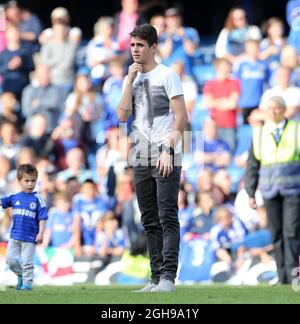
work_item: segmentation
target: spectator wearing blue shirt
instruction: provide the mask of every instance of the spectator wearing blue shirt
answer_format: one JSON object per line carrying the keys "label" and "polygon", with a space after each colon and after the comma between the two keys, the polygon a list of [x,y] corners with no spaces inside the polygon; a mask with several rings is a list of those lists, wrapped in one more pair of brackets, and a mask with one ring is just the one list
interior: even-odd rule
{"label": "spectator wearing blue shirt", "polygon": [[245,250],[246,249],[242,246],[237,247],[239,243],[243,242],[243,241],[248,233],[246,226],[236,217],[234,217],[232,213],[228,208],[224,206],[217,209],[215,217],[218,224],[212,228],[211,233],[211,238],[214,249],[216,255],[219,260],[224,262],[231,266],[234,259],[236,258],[236,266],[240,267],[242,265],[242,261]]}
{"label": "spectator wearing blue shirt", "polygon": [[284,37],[284,25],[282,20],[278,18],[274,17],[269,19],[263,27],[266,33],[266,37],[260,44],[260,59],[265,62],[268,66],[270,73],[270,77],[275,70],[279,67],[280,63],[280,56],[282,50],[286,44]]}
{"label": "spectator wearing blue shirt", "polygon": [[244,124],[248,124],[248,118],[253,110],[255,110],[259,105],[264,89],[266,82],[268,79],[268,69],[266,63],[259,60],[259,42],[255,40],[247,40],[246,45],[245,56],[240,62],[236,69],[235,76],[240,80],[241,86],[241,93],[239,105],[242,111],[244,122]]}
{"label": "spectator wearing blue shirt", "polygon": [[289,26],[291,27],[289,36],[288,41],[290,45],[296,48],[298,54],[300,54],[300,0],[290,0],[287,4],[286,11],[286,15]]}
{"label": "spectator wearing blue shirt", "polygon": [[178,204],[179,210],[178,214],[180,226],[180,239],[182,240],[185,234],[190,231],[192,224],[192,217],[193,207],[189,205],[187,197],[188,194],[183,183],[180,186],[180,188],[178,198]]}
{"label": "spectator wearing blue shirt", "polygon": [[13,224],[7,251],[7,263],[9,267],[18,277],[17,290],[32,290],[32,284],[34,276],[34,257],[36,244],[43,244],[43,239],[46,220],[48,219],[46,203],[34,190],[37,182],[38,174],[37,168],[30,164],[19,165],[17,172],[17,179],[22,191],[18,193],[1,198],[0,203],[4,209],[11,207],[12,209]]}
{"label": "spectator wearing blue shirt", "polygon": [[128,59],[126,54],[124,55],[120,49],[117,38],[113,34],[114,19],[111,17],[102,16],[96,23],[94,27],[94,32],[95,36],[88,44],[86,50],[86,63],[91,71],[90,77],[94,86],[98,86],[102,84],[103,81],[109,77],[109,65],[112,61],[117,60],[124,62]]}
{"label": "spectator wearing blue shirt", "polygon": [[125,235],[122,229],[119,228],[118,220],[116,216],[110,210],[104,214],[102,221],[103,223],[103,229],[97,234],[96,239],[96,251],[98,255],[108,263],[112,261],[112,259],[119,259],[123,254],[125,250]]}
{"label": "spectator wearing blue shirt", "polygon": [[26,50],[27,49],[21,47],[20,36],[20,32],[18,28],[12,25],[8,26],[6,31],[7,47],[0,55],[0,74],[2,75],[3,79],[2,87],[3,91],[9,91],[14,93],[20,99],[22,91],[29,82],[29,73],[34,69],[34,65],[31,53]]}
{"label": "spectator wearing blue shirt", "polygon": [[203,131],[204,129],[203,139],[200,144],[200,147],[196,147],[195,157],[196,163],[200,165],[204,162],[204,167],[212,169],[212,171],[216,171],[220,169],[225,168],[229,166],[231,161],[231,151],[229,145],[225,142],[217,137],[217,126],[215,121],[209,117],[207,117],[204,123]]}
{"label": "spectator wearing blue shirt", "polygon": [[235,7],[230,10],[226,19],[225,25],[217,39],[215,53],[217,58],[226,58],[233,64],[239,60],[245,49],[245,44],[248,39],[252,39],[261,40],[261,34],[260,29],[256,26],[251,26],[248,24],[248,20],[246,12],[243,8],[239,7]]}
{"label": "spectator wearing blue shirt", "polygon": [[108,112],[106,123],[103,119],[102,123],[105,122],[104,129],[108,129],[117,125],[119,125],[119,121],[116,113],[117,111],[117,107],[121,99],[122,95],[122,87],[124,79],[124,66],[121,62],[117,61],[112,61],[109,66],[110,77],[104,82],[103,88],[104,110]]}
{"label": "spectator wearing blue shirt", "polygon": [[214,224],[215,204],[213,198],[213,193],[208,191],[209,192],[200,192],[198,195],[198,202],[193,210],[192,215],[192,222],[190,231],[185,235],[185,240],[189,240],[195,238],[201,238],[205,240],[210,240],[210,232]]}
{"label": "spectator wearing blue shirt", "polygon": [[23,47],[29,50],[29,52],[34,53],[38,52],[40,48],[38,40],[39,36],[42,31],[42,27],[41,23],[39,19],[35,14],[31,13],[29,9],[27,8],[21,8],[20,13],[20,28],[22,44]]}
{"label": "spectator wearing blue shirt", "polygon": [[125,242],[125,234],[122,229],[119,228],[118,220],[115,214],[111,211],[107,211],[104,215],[101,221],[102,229],[97,233],[95,242],[96,252],[96,256],[92,259],[98,262],[93,262],[90,270],[88,275],[87,282],[95,282],[95,277],[98,272],[102,271],[105,267],[111,263],[116,262],[120,260],[125,250],[126,245]]}
{"label": "spectator wearing blue shirt", "polygon": [[92,180],[88,179],[82,184],[80,193],[73,198],[74,232],[74,239],[75,257],[93,257],[95,254],[95,242],[97,233],[100,229],[99,226],[101,225],[100,221],[107,209],[107,204],[105,200],[98,195],[97,184]]}
{"label": "spectator wearing blue shirt", "polygon": [[51,246],[57,248],[73,248],[73,214],[71,208],[71,195],[67,192],[56,192],[54,195],[54,206],[50,209],[49,214],[49,218],[46,224],[46,228],[45,233],[43,247]]}
{"label": "spectator wearing blue shirt", "polygon": [[170,66],[176,61],[180,60],[185,62],[185,70],[187,75],[192,75],[193,60],[193,56],[198,48],[200,42],[200,38],[198,33],[196,29],[188,27],[184,27],[182,24],[182,18],[180,14],[178,9],[174,8],[169,8],[165,13],[166,31],[162,34],[160,38],[160,42],[159,51],[165,65]]}

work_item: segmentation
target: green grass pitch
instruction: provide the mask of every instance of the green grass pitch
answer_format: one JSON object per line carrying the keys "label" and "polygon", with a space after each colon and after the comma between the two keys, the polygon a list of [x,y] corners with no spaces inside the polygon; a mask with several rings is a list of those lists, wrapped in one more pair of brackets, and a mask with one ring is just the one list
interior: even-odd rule
{"label": "green grass pitch", "polygon": [[206,286],[199,285],[185,286],[177,286],[175,293],[168,294],[164,293],[152,293],[142,294],[132,292],[138,288],[137,286],[108,286],[81,285],[67,287],[47,286],[43,287],[35,286],[33,291],[29,292],[18,292],[12,287],[7,287],[5,291],[0,291],[0,304],[300,304],[300,292],[296,292],[289,286],[278,286],[272,287],[266,286],[244,287],[218,285]]}

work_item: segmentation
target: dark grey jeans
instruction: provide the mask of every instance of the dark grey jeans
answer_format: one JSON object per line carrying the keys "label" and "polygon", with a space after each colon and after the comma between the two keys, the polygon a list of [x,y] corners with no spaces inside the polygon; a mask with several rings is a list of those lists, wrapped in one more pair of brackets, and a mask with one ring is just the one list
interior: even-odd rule
{"label": "dark grey jeans", "polygon": [[277,265],[280,282],[283,284],[291,284],[294,279],[293,272],[299,266],[300,236],[300,195],[284,197],[280,195],[272,199],[264,199],[268,217],[268,224],[271,232],[274,249],[275,260]]}
{"label": "dark grey jeans", "polygon": [[157,167],[145,166],[134,167],[135,184],[138,202],[142,217],[142,223],[144,227],[150,259],[150,264],[153,283],[158,283],[160,279],[166,279],[174,282],[176,277],[178,266],[179,243],[180,239],[179,231],[178,210],[178,196],[180,180],[181,167],[174,167],[174,170],[168,178],[162,178],[156,168]]}

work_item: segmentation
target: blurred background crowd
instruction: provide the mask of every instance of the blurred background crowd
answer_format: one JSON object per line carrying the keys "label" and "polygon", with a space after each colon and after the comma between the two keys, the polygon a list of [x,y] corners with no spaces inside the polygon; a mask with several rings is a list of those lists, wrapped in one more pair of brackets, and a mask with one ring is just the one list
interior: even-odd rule
{"label": "blurred background crowd", "polygon": [[[156,60],[171,67],[179,74],[182,81],[186,103],[190,118],[185,139],[182,180],[179,198],[179,212],[182,244],[198,239],[210,242],[215,258],[225,262],[233,272],[241,267],[249,255],[267,263],[272,261],[272,249],[263,200],[257,192],[258,210],[248,208],[248,197],[244,189],[243,177],[245,173],[253,126],[264,123],[267,99],[278,94],[287,102],[287,118],[300,121],[300,1],[289,1],[287,5],[286,21],[276,17],[270,17],[257,26],[249,22],[247,9],[233,7],[224,18],[224,27],[213,40],[203,40],[196,27],[186,26],[180,6],[162,7],[150,18],[145,15],[138,0],[120,0],[120,11],[113,16],[101,16],[94,23],[94,37],[89,39],[84,38],[80,26],[73,26],[69,11],[64,7],[56,7],[49,14],[51,25],[47,27],[29,7],[24,7],[13,1],[3,4],[0,29],[0,196],[17,191],[16,168],[21,163],[32,163],[37,166],[39,173],[38,190],[46,200],[49,210],[49,216],[44,246],[73,248],[76,258],[98,258],[102,262],[100,268],[120,258],[127,249],[135,255],[145,253],[145,241],[134,189],[132,169],[127,161],[129,146],[126,137],[120,138],[116,107],[121,97],[123,80],[131,63],[129,33],[137,24],[149,22],[157,28],[160,40]],[[10,213],[2,210],[0,216],[0,242],[8,241],[11,222]],[[202,135],[197,139],[198,131]]]}

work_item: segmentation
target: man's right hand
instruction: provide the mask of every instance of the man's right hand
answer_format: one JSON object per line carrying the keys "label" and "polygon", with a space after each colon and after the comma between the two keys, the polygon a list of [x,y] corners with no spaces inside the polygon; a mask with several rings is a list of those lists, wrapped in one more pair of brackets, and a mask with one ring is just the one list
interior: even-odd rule
{"label": "man's right hand", "polygon": [[257,209],[257,205],[256,200],[254,197],[250,197],[249,200],[249,205],[252,209],[256,210]]}
{"label": "man's right hand", "polygon": [[129,68],[128,77],[128,81],[132,83],[133,83],[137,76],[138,71],[139,72],[142,72],[142,65],[137,63],[132,64]]}

